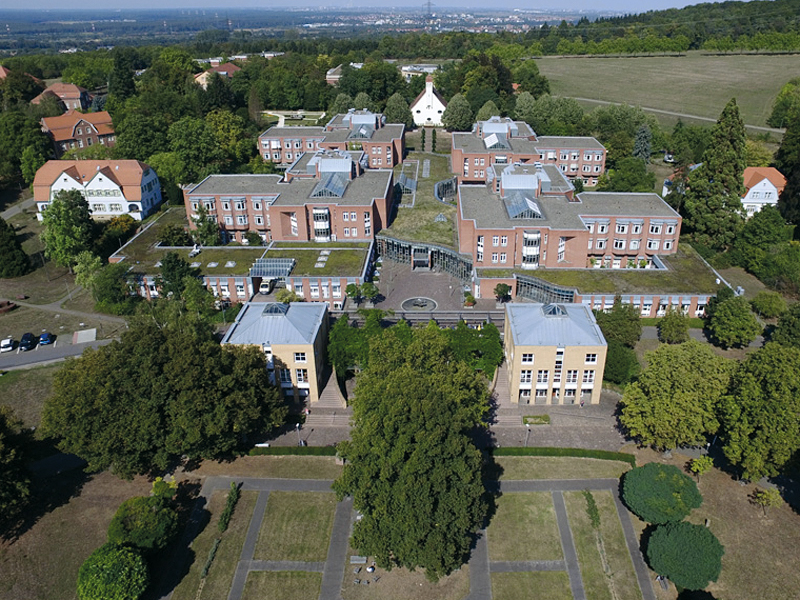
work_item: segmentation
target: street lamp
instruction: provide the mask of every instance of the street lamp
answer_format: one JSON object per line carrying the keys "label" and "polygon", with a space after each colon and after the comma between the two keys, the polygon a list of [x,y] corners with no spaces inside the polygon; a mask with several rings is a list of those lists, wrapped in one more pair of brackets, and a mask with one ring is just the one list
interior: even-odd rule
{"label": "street lamp", "polygon": [[301,439],[299,431],[300,427],[300,423],[296,423],[296,426],[295,426],[297,434],[298,440],[298,446],[305,446],[305,442]]}
{"label": "street lamp", "polygon": [[526,429],[527,427],[525,442],[525,446],[527,449],[529,434],[530,436],[530,424],[528,423],[526,423]]}

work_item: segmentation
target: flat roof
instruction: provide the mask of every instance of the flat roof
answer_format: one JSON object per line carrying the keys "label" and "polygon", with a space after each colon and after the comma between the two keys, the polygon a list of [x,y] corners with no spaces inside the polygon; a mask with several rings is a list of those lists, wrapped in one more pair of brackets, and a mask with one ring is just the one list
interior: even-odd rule
{"label": "flat roof", "polygon": [[579,136],[541,136],[535,141],[520,137],[510,137],[506,139],[511,149],[498,148],[490,150],[486,148],[484,140],[475,133],[452,133],[452,148],[460,149],[466,153],[483,153],[490,152],[498,154],[512,153],[523,154],[541,154],[546,151],[554,149],[563,150],[605,150],[604,146],[593,137]]}
{"label": "flat roof", "polygon": [[325,137],[326,133],[323,126],[301,126],[286,126],[282,127],[274,126],[259,135],[259,138],[283,137],[292,138],[311,137]]}
{"label": "flat roof", "polygon": [[559,149],[579,149],[604,150],[605,148],[600,142],[593,137],[583,136],[539,136],[536,145],[544,149],[556,148]]}

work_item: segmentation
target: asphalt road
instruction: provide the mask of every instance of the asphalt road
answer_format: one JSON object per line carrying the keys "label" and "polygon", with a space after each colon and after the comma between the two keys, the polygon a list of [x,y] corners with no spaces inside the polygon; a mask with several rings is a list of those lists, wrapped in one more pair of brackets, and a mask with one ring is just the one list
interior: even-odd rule
{"label": "asphalt road", "polygon": [[22,352],[15,348],[13,352],[4,353],[0,355],[0,370],[9,370],[23,368],[60,361],[82,354],[85,349],[89,347],[96,348],[109,344],[113,339],[104,339],[93,342],[73,345],[66,341],[62,342],[57,340],[56,345],[44,346],[37,346],[33,349],[26,352]]}

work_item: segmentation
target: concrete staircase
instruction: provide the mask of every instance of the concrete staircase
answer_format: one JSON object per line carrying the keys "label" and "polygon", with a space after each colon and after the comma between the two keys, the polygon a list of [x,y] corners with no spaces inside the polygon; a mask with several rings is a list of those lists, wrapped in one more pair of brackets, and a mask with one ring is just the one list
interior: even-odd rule
{"label": "concrete staircase", "polygon": [[346,407],[346,402],[340,391],[336,378],[335,373],[329,372],[328,378],[320,395],[319,401],[315,404],[314,408],[319,409],[342,409]]}
{"label": "concrete staircase", "polygon": [[498,409],[507,408],[511,408],[512,406],[509,393],[508,376],[507,366],[504,361],[498,368],[495,378],[495,383],[493,395]]}

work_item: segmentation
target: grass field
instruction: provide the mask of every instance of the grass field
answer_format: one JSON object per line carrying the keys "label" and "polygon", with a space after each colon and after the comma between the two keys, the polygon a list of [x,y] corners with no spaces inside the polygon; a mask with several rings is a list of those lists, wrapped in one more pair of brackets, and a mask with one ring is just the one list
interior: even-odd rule
{"label": "grass field", "polygon": [[274,492],[270,493],[263,522],[255,551],[255,559],[264,560],[325,561],[327,557],[330,537],[336,505],[335,494],[329,493]]}
{"label": "grass field", "polygon": [[253,572],[249,573],[242,598],[242,600],[285,600],[290,599],[295,600],[316,600],[319,595],[323,576],[319,573],[281,571],[279,572]]}
{"label": "grass field", "polygon": [[573,596],[571,592],[568,576],[566,572],[524,572],[520,573],[495,573],[491,575],[492,591],[492,600],[572,600]]}
{"label": "grass field", "polygon": [[231,462],[224,462],[204,461],[199,468],[192,472],[192,476],[200,476],[223,475],[233,477],[248,477],[333,480],[341,474],[343,466],[335,464],[335,457],[291,456],[243,456]]}
{"label": "grass field", "polygon": [[503,469],[501,480],[558,479],[609,478],[618,478],[631,467],[628,463],[604,460],[563,457],[517,457],[501,456],[494,459],[497,464]]}
{"label": "grass field", "polygon": [[[209,522],[191,545],[195,556],[189,572],[175,589],[172,598],[176,600],[214,600],[220,598],[226,598],[240,557],[241,551],[257,498],[258,493],[248,491],[242,492],[226,532],[220,534],[217,526],[219,515],[225,507],[227,492],[220,489],[213,494],[207,507],[210,513]],[[201,573],[213,543],[218,536],[222,539],[211,567],[200,592]]]}
{"label": "grass field", "polygon": [[[747,125],[765,126],[777,93],[790,78],[800,73],[800,55],[771,56],[753,55],[712,56],[697,51],[680,57],[596,58],[584,57],[572,58],[544,57],[536,61],[541,73],[548,77],[553,95],[620,102],[703,117],[716,120],[725,104],[735,96],[744,120]],[[666,124],[675,122],[678,117],[665,117]]]}
{"label": "grass field", "polygon": [[59,337],[55,340],[58,345],[71,344],[72,334],[78,330],[96,328],[98,340],[117,336],[126,327],[124,322],[104,320],[90,316],[82,316],[61,312],[55,312],[28,307],[18,307],[13,311],[0,315],[0,336],[5,337],[11,335],[18,343],[22,334],[30,332],[37,336],[45,330]]}
{"label": "grass field", "polygon": [[538,560],[559,560],[563,558],[559,533],[551,494],[547,492],[505,493],[498,499],[496,512],[487,530],[487,536],[490,560],[498,561],[513,560],[519,561]]}
{"label": "grass field", "polygon": [[427,580],[422,570],[410,571],[404,568],[395,568],[388,572],[378,568],[374,574],[380,578],[377,582],[370,579],[370,584],[355,584],[355,578],[363,578],[364,570],[355,575],[347,564],[342,591],[342,599],[350,600],[463,600],[469,593],[470,586],[468,565],[464,565],[458,570],[434,583]]}
{"label": "grass field", "polygon": [[641,600],[642,596],[637,581],[611,492],[607,491],[594,491],[593,495],[600,515],[600,526],[598,531],[593,528],[586,510],[587,503],[583,494],[579,492],[565,492],[564,497],[570,522],[570,526],[578,557],[584,587],[588,597],[597,600]]}
{"label": "grass field", "polygon": [[19,369],[8,372],[0,378],[0,404],[8,406],[14,411],[15,416],[21,420],[25,427],[38,427],[41,421],[41,413],[44,401],[51,394],[54,375],[60,369],[62,365],[52,365],[29,369]]}

